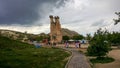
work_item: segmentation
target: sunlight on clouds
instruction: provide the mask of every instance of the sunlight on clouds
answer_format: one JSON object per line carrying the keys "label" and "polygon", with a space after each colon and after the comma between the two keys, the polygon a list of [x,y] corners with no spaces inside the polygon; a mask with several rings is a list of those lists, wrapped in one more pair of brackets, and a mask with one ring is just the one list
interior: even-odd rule
{"label": "sunlight on clouds", "polygon": [[49,25],[37,26],[29,26],[29,27],[17,25],[19,26],[16,25],[16,26],[11,25],[13,26],[7,26],[9,25],[3,26],[5,25],[1,26],[0,25],[0,29],[4,29],[17,31],[25,33],[23,32],[27,31],[27,33],[31,33],[38,34],[42,32],[43,32],[49,33],[49,29],[48,31],[49,28]]}
{"label": "sunlight on clouds", "polygon": [[[96,31],[97,29],[101,28],[105,29],[106,27],[109,31],[110,29],[108,28],[112,27],[116,27],[114,26],[109,26],[114,23],[113,20],[115,13],[114,15],[115,10],[114,12],[113,9],[112,10],[110,6],[109,8],[110,4],[112,6],[115,4],[113,3],[112,5],[110,0],[110,2],[108,1],[102,1],[86,0],[69,0],[69,1],[67,0],[65,3],[65,5],[59,8],[55,8],[53,13],[51,13],[51,14],[60,16],[61,20],[61,22],[64,26],[62,27],[68,28],[72,30],[74,30],[80,33],[84,34],[88,33],[92,33]],[[105,20],[98,23],[100,24],[97,26],[92,26],[90,25],[96,23],[96,22],[101,20],[101,19]]]}
{"label": "sunlight on clouds", "polygon": [[[49,22],[50,24],[49,19],[49,15],[58,16],[60,17],[60,20],[62,28],[67,28],[75,31],[81,34],[82,34],[86,35],[85,34],[89,33],[93,34],[97,29],[102,28],[104,30],[106,29],[110,31],[119,31],[120,33],[120,24],[116,25],[113,25],[114,23],[113,19],[118,17],[116,17],[115,13],[114,15],[114,12],[119,11],[120,11],[119,6],[120,6],[119,1],[120,3],[120,0],[63,0],[62,4],[60,4],[58,3],[62,2],[60,0],[56,2],[55,5],[54,5],[50,3],[45,3],[39,6],[38,10],[40,17],[38,20],[34,21],[32,26],[27,27],[22,25],[16,26],[17,25],[11,26],[0,26],[0,29],[9,29],[23,32],[28,31],[28,33],[31,33],[38,34],[42,32],[49,33],[50,30],[49,27],[50,29]],[[60,5],[58,6],[57,6],[58,4]],[[104,21],[101,21],[102,20]],[[43,25],[40,25],[41,24]]]}

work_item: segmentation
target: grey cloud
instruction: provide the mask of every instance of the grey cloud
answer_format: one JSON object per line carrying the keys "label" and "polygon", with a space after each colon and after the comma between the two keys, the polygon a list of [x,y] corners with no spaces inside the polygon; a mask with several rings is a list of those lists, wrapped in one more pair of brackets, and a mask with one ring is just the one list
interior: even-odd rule
{"label": "grey cloud", "polygon": [[[58,7],[63,4],[64,0],[4,0],[0,0],[0,24],[9,24],[7,25],[12,24],[20,24],[22,25],[27,24],[31,24],[35,21],[39,19],[41,19],[41,15],[44,13],[40,12],[43,10],[38,11],[38,9],[42,8],[42,5],[46,3],[48,3],[52,5],[54,6],[52,7]],[[59,3],[56,4],[56,2],[57,2],[59,1]],[[50,9],[48,8],[43,8],[46,9]]]}
{"label": "grey cloud", "polygon": [[75,20],[68,22],[71,23],[80,23],[84,21],[84,19],[78,19],[80,20]]}
{"label": "grey cloud", "polygon": [[107,24],[109,23],[105,22],[105,20],[101,20],[97,21],[91,25],[92,27],[99,26],[97,27],[102,27],[107,26]]}

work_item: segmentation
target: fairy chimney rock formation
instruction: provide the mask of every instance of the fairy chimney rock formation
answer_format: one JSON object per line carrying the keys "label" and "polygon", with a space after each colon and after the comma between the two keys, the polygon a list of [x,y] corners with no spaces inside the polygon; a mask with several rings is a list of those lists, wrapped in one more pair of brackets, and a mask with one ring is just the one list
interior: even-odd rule
{"label": "fairy chimney rock formation", "polygon": [[48,16],[50,17],[50,42],[53,43],[60,43],[62,40],[61,25],[59,19],[59,17],[57,16],[53,17],[52,15]]}

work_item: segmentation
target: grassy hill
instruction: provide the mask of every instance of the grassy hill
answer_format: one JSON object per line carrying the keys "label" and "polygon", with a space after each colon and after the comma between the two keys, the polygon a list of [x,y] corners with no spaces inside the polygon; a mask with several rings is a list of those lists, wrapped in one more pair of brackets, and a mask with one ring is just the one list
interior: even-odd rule
{"label": "grassy hill", "polygon": [[12,40],[8,38],[0,36],[0,68],[64,68],[64,66],[67,61],[67,60],[64,59],[70,55],[70,54],[61,49],[55,48],[36,48],[32,45],[26,44],[27,43],[22,43],[18,41]]}
{"label": "grassy hill", "polygon": [[19,49],[32,48],[34,46],[32,45],[28,45],[27,43],[23,43],[19,41],[10,39],[10,38],[5,37],[1,36],[0,37],[0,49]]}

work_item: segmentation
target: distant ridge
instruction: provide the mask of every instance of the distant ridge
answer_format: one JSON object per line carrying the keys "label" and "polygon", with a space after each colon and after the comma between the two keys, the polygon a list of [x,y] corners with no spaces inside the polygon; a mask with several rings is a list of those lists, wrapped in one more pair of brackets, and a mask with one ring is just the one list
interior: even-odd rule
{"label": "distant ridge", "polygon": [[[38,36],[36,35],[41,36],[50,35],[48,34],[42,33],[35,35],[34,34],[24,33],[18,31],[10,30],[0,29],[0,34],[4,35],[7,36],[5,35],[10,35],[15,36],[23,34],[21,35],[23,35],[27,34],[25,35],[31,35]],[[70,30],[66,28],[62,28],[61,32],[62,30],[62,36],[67,36],[72,37],[76,35],[80,35],[80,34],[72,30]]]}
{"label": "distant ridge", "polygon": [[[62,35],[65,36],[65,35],[70,36],[79,35],[79,33],[77,33],[77,32],[66,28],[62,28]],[[12,30],[2,29],[0,29],[0,33],[2,31],[6,31],[19,33],[23,33],[25,32],[21,32]],[[42,34],[46,34],[44,33],[39,33]]]}

